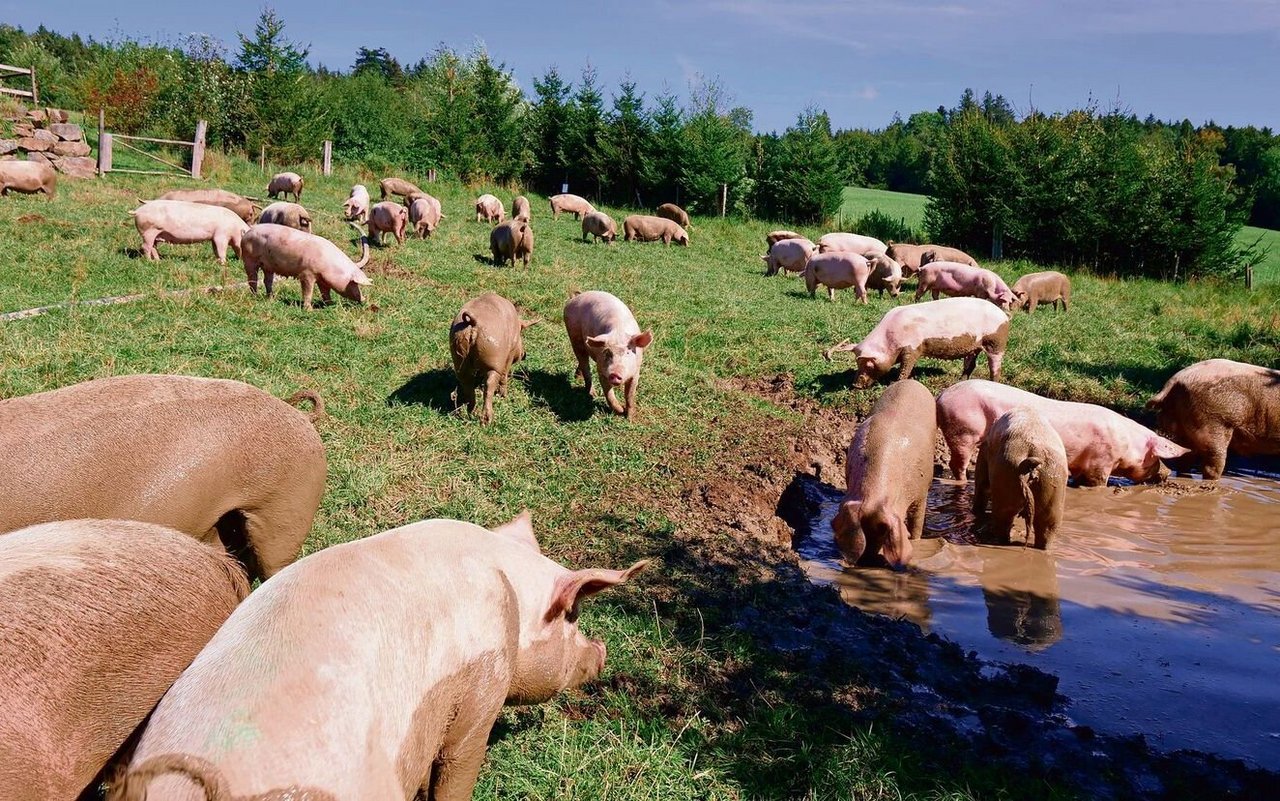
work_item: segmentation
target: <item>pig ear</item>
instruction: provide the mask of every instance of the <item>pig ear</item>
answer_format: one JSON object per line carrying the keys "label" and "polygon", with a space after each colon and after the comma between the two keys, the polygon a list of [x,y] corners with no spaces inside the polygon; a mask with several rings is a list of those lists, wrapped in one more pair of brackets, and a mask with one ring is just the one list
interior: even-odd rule
{"label": "pig ear", "polygon": [[586,338],[585,343],[589,348],[599,349],[607,346],[607,339],[602,336],[594,336]]}
{"label": "pig ear", "polygon": [[354,272],[354,274],[351,280],[352,282],[363,286],[372,284],[371,279],[361,270],[357,268]]}
{"label": "pig ear", "polygon": [[533,530],[530,510],[525,509],[517,517],[506,523],[492,529],[492,533],[509,538],[519,543],[530,547],[536,552],[540,552],[540,547]]}
{"label": "pig ear", "polygon": [[1150,439],[1148,446],[1149,452],[1153,452],[1159,459],[1175,459],[1183,456],[1189,453],[1189,449],[1179,445],[1163,437],[1156,435]]}
{"label": "pig ear", "polygon": [[589,569],[574,571],[561,575],[556,581],[549,608],[544,616],[545,622],[551,622],[563,614],[569,622],[573,622],[578,618],[579,604],[583,599],[626,581],[649,564],[649,560],[641,560],[625,570]]}
{"label": "pig ear", "polygon": [[653,335],[651,330],[647,330],[639,334],[632,336],[629,343],[632,348],[646,348],[652,343]]}

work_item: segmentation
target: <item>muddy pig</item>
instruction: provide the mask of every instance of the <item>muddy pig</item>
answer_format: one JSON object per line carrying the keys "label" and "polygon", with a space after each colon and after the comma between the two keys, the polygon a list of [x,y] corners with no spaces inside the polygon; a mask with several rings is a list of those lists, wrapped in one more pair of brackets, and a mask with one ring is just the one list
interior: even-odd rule
{"label": "muddy pig", "polygon": [[459,383],[457,403],[466,404],[468,413],[475,413],[477,386],[483,387],[482,423],[487,425],[493,420],[493,398],[496,393],[504,398],[512,364],[525,358],[522,331],[536,321],[522,321],[514,305],[507,299],[495,293],[489,292],[467,302],[455,318],[450,330],[450,342],[454,371]]}
{"label": "muddy pig", "polygon": [[788,272],[800,273],[804,272],[810,260],[816,252],[816,245],[808,239],[800,237],[779,240],[770,246],[768,254],[762,257],[766,267],[764,275],[770,276],[783,272],[784,276]]}
{"label": "muddy pig", "polygon": [[1194,364],[1176,373],[1148,403],[1147,408],[1157,411],[1157,425],[1176,441],[1189,447],[1203,462],[1203,474],[1206,479],[1221,478],[1229,450],[1244,455],[1280,453],[1280,371],[1225,359],[1212,359]]}
{"label": "muddy pig", "polygon": [[45,522],[83,518],[128,518],[175,528],[204,542],[221,544],[245,563],[251,577],[268,577],[294,560],[310,528],[324,487],[326,467],[323,444],[306,415],[266,392],[237,381],[161,375],[135,375],[99,379],[51,391],[0,401],[0,533]]}
{"label": "muddy pig", "polygon": [[29,160],[25,161],[12,160],[8,161],[0,161],[0,196],[8,196],[10,191],[31,194],[41,192],[50,198],[56,196],[57,175],[53,167],[46,163]]}
{"label": "muddy pig", "polygon": [[667,246],[673,241],[684,246],[688,246],[689,240],[687,232],[678,224],[665,218],[647,215],[632,215],[625,218],[623,224],[625,241],[638,241],[642,242],[661,241]]}
{"label": "muddy pig", "polygon": [[534,237],[530,224],[524,220],[513,220],[497,225],[491,230],[490,243],[493,263],[499,267],[509,261],[514,268],[516,260],[521,260],[525,266],[529,266],[534,246]]}
{"label": "muddy pig", "polygon": [[293,194],[295,203],[300,203],[300,199],[303,188],[304,180],[299,174],[292,172],[285,172],[274,175],[267,188],[268,197],[274,199],[279,195],[286,195]]}
{"label": "muddy pig", "polygon": [[443,217],[440,201],[431,195],[421,193],[414,196],[408,207],[408,220],[420,238],[424,239],[431,235],[438,228],[440,221]]}
{"label": "muddy pig", "polygon": [[846,494],[831,524],[837,546],[848,564],[865,563],[880,555],[891,567],[901,567],[909,563],[912,553],[911,540],[921,538],[926,513],[928,492],[933,478],[934,443],[936,432],[934,397],[927,388],[915,380],[905,380],[888,387],[875,404],[869,417],[860,424],[848,449],[846,461]]}
{"label": "muddy pig", "polygon": [[886,313],[880,322],[860,343],[850,345],[847,340],[827,350],[823,356],[829,360],[834,352],[854,351],[859,367],[854,386],[859,389],[869,387],[896,364],[900,363],[899,380],[909,378],[918,358],[964,359],[963,377],[968,378],[975,368],[979,353],[986,353],[992,379],[998,381],[1008,337],[1009,318],[1002,310],[987,301],[971,298],[951,298],[895,308]]}
{"label": "muddy pig", "polygon": [[1069,474],[1083,486],[1103,486],[1112,475],[1138,482],[1161,480],[1170,473],[1160,460],[1177,458],[1186,454],[1187,450],[1134,421],[1102,406],[1048,399],[1014,387],[980,380],[962,381],[939,394],[937,401],[939,427],[950,451],[950,466],[954,476],[962,480],[970,458],[995,420],[1014,408],[1028,408],[1040,413],[1059,435],[1065,448]]}
{"label": "muddy pig", "polygon": [[161,259],[155,243],[193,244],[211,241],[218,263],[225,266],[228,246],[239,257],[243,235],[250,227],[232,211],[221,206],[173,200],[152,200],[129,212],[141,237],[143,254],[150,260],[157,261]]}
{"label": "muddy pig", "polygon": [[956,262],[934,261],[923,265],[917,273],[918,282],[915,297],[917,301],[927,292],[931,293],[934,300],[938,299],[940,293],[953,297],[970,297],[983,298],[1007,310],[1011,307],[1016,298],[1013,292],[999,275],[986,269]]}
{"label": "muddy pig", "polygon": [[974,267],[981,266],[970,255],[959,249],[947,246],[931,245],[921,254],[921,266],[932,262],[945,261],[965,264]]}
{"label": "muddy pig", "polygon": [[843,232],[834,232],[822,236],[817,243],[820,253],[836,251],[845,252],[853,252],[868,258],[873,255],[887,253],[887,244],[873,237]]}
{"label": "muddy pig", "polygon": [[344,218],[351,221],[366,221],[371,203],[371,199],[367,188],[360,184],[352,186],[349,197],[343,204]]}
{"label": "muddy pig", "polygon": [[1067,310],[1071,292],[1070,280],[1064,274],[1054,271],[1042,271],[1021,276],[1012,288],[1016,301],[1016,305],[1031,314],[1039,304],[1052,304],[1056,312],[1061,301],[1063,312]]}
{"label": "muddy pig", "polygon": [[805,268],[803,275],[806,287],[812,297],[816,297],[816,287],[821,284],[826,286],[830,300],[834,301],[836,289],[854,288],[856,298],[862,303],[867,303],[867,291],[866,286],[870,271],[867,259],[856,253],[845,251],[830,251],[812,256]]}
{"label": "muddy pig", "polygon": [[278,201],[267,206],[260,215],[258,222],[278,224],[309,232],[311,228],[311,217],[308,211],[300,204]]}
{"label": "muddy pig", "polygon": [[503,706],[541,703],[599,676],[606,659],[605,643],[587,639],[577,627],[582,602],[592,595],[627,581],[647,564],[640,561],[626,570],[569,570],[541,555],[527,512],[494,530],[455,520],[422,521],[316,552],[257,589],[235,612],[157,706],[141,736],[120,790],[123,798],[200,797],[188,770],[159,775],[147,765],[183,754],[203,778],[215,771],[229,793],[244,798],[275,789],[302,788],[337,799],[470,799],[491,730]]}
{"label": "muddy pig", "polygon": [[886,255],[900,264],[903,276],[910,277],[916,273],[921,266],[921,260],[924,252],[936,247],[932,245],[921,245],[889,242]]}
{"label": "muddy pig", "polygon": [[502,203],[497,197],[491,194],[483,194],[475,201],[476,220],[494,223],[502,223],[505,218],[505,211]]}
{"label": "muddy pig", "polygon": [[163,200],[177,200],[224,207],[231,210],[247,224],[254,224],[258,215],[258,208],[252,201],[238,194],[226,190],[216,189],[188,189],[184,190],[172,190],[161,195],[158,199]]}
{"label": "muddy pig", "polygon": [[1041,414],[1030,408],[1014,408],[995,420],[983,438],[975,465],[974,511],[980,517],[985,516],[990,502],[989,531],[1002,544],[1010,544],[1012,527],[1017,517],[1023,517],[1027,527],[1027,541],[1044,550],[1062,522],[1068,473],[1066,452],[1061,438]]}
{"label": "muddy pig", "polygon": [[298,278],[302,288],[303,308],[311,311],[314,288],[319,286],[323,300],[328,303],[332,290],[357,303],[363,302],[361,287],[373,283],[362,270],[370,258],[367,237],[361,236],[362,258],[356,263],[330,241],[313,234],[274,224],[258,224],[245,233],[242,243],[242,257],[251,291],[256,294],[259,268],[263,271],[266,296],[272,297],[275,274]]}
{"label": "muddy pig", "polygon": [[900,264],[887,255],[874,255],[868,259],[870,271],[866,284],[867,289],[874,289],[878,291],[878,296],[883,298],[884,290],[888,290],[891,297],[897,298],[900,293],[900,288],[903,278],[903,272]]}
{"label": "muddy pig", "polygon": [[765,239],[767,247],[771,247],[778,242],[786,239],[805,238],[800,234],[793,231],[785,230],[776,230],[766,234]]}
{"label": "muddy pig", "polygon": [[[636,394],[644,350],[652,343],[652,331],[641,331],[630,309],[618,298],[608,292],[590,291],[576,294],[569,300],[564,309],[564,322],[577,363],[576,376],[582,376],[587,393],[594,398],[589,361],[594,361],[607,403],[614,412],[633,420],[636,416]],[[625,406],[617,401],[615,391],[621,385],[624,390]]]}
{"label": "muddy pig", "polygon": [[610,245],[616,238],[616,222],[608,215],[603,212],[592,211],[582,215],[582,236],[584,243],[590,234]]}
{"label": "muddy pig", "polygon": [[403,197],[407,197],[412,194],[419,193],[423,193],[421,189],[409,181],[403,179],[392,177],[382,179],[379,183],[381,196],[380,200],[386,200],[392,195],[397,195]]}
{"label": "muddy pig", "polygon": [[686,229],[691,229],[688,213],[682,208],[672,203],[664,203],[657,208],[655,212],[656,216],[665,218],[671,220]]}
{"label": "muddy pig", "polygon": [[549,198],[554,220],[559,218],[560,213],[573,213],[576,219],[581,219],[582,216],[596,210],[592,204],[582,197],[572,194],[559,194]]}
{"label": "muddy pig", "polygon": [[368,226],[369,238],[379,246],[383,245],[384,233],[391,233],[397,242],[402,245],[405,241],[408,218],[408,211],[404,206],[392,201],[381,201],[370,208],[368,218]]}
{"label": "muddy pig", "polygon": [[525,196],[521,195],[514,198],[512,204],[513,219],[523,220],[527,222],[531,221],[531,209],[529,201]]}

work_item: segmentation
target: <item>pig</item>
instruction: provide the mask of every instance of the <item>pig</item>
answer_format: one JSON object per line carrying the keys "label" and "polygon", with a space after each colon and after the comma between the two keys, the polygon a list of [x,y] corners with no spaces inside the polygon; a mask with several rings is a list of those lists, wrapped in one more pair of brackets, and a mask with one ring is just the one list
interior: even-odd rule
{"label": "pig", "polygon": [[1020,277],[1012,288],[1016,306],[1032,313],[1039,304],[1052,304],[1056,312],[1061,301],[1063,312],[1067,310],[1071,292],[1070,280],[1064,274],[1054,271],[1043,271],[1028,274]]}
{"label": "pig", "polygon": [[242,603],[160,702],[141,735],[118,790],[120,798],[202,798],[200,785],[225,787],[227,798],[470,799],[491,731],[503,706],[541,703],[599,676],[607,659],[604,642],[587,639],[576,625],[584,599],[628,580],[648,564],[641,560],[625,570],[587,569],[571,571],[541,555],[528,513],[492,530],[457,520],[426,520],[318,551],[264,584]]}
{"label": "pig", "polygon": [[673,241],[687,247],[689,243],[688,234],[682,227],[673,221],[660,217],[645,215],[630,215],[624,219],[623,227],[625,241],[661,241],[667,246]]}
{"label": "pig", "polygon": [[379,183],[381,195],[380,200],[386,200],[392,195],[397,195],[403,197],[407,197],[412,194],[417,193],[426,194],[414,184],[403,179],[392,177],[382,179]]}
{"label": "pig", "polygon": [[682,208],[672,203],[664,203],[657,208],[655,212],[656,216],[671,220],[686,229],[691,228],[688,213]]}
{"label": "pig", "polygon": [[492,422],[494,393],[505,397],[508,378],[513,363],[524,359],[526,355],[522,339],[522,331],[537,321],[523,321],[511,301],[493,292],[488,292],[465,303],[450,328],[450,344],[455,374],[458,380],[457,402],[466,404],[468,413],[474,413],[476,405],[476,386],[483,386],[483,406],[481,421],[486,425]]}
{"label": "pig", "polygon": [[771,245],[768,254],[763,257],[766,267],[764,275],[771,276],[782,272],[785,276],[787,272],[803,273],[813,255],[817,252],[816,245],[811,241],[802,237],[794,237],[780,240]]}
{"label": "pig", "polygon": [[155,524],[118,520],[73,520],[37,525],[0,537],[0,686],[4,686],[4,704],[0,706],[0,783],[7,801],[71,801],[92,791],[97,777],[164,694],[248,593],[248,582],[238,563],[224,551],[201,543],[176,530]]}
{"label": "pig", "polygon": [[830,301],[834,301],[836,289],[854,288],[856,298],[862,303],[867,303],[867,293],[866,286],[870,271],[867,259],[853,252],[841,251],[820,252],[810,258],[803,274],[804,280],[811,297],[816,297],[816,289],[819,284],[826,285]]}
{"label": "pig", "polygon": [[992,381],[998,381],[1008,337],[1009,318],[1002,310],[983,300],[970,298],[951,298],[891,309],[861,342],[850,346],[847,340],[827,350],[823,357],[829,359],[834,352],[854,351],[859,367],[854,387],[867,388],[900,361],[899,380],[909,378],[918,358],[964,359],[963,377],[968,378],[975,368],[979,353],[986,352]]}
{"label": "pig", "polygon": [[157,199],[164,200],[177,200],[224,207],[231,210],[247,224],[253,224],[256,220],[259,212],[258,208],[251,199],[229,191],[220,189],[185,189],[181,190],[172,190],[163,194]]}
{"label": "pig", "polygon": [[932,262],[945,261],[963,264],[975,267],[981,266],[970,255],[959,249],[947,246],[931,245],[920,255],[921,267]]}
{"label": "pig", "polygon": [[[651,330],[641,331],[630,309],[614,295],[601,291],[575,293],[564,308],[564,322],[577,363],[576,376],[582,377],[588,395],[594,397],[589,362],[594,360],[600,382],[605,389],[605,399],[613,412],[634,420],[637,414],[636,392],[645,349],[652,343],[653,335]],[[615,391],[621,385],[624,391],[625,405],[617,401]]]}
{"label": "pig", "polygon": [[1212,480],[1222,477],[1228,450],[1244,455],[1280,453],[1280,371],[1225,359],[1212,359],[1196,363],[1176,373],[1148,403],[1147,408],[1156,411],[1158,426],[1176,441],[1187,446],[1203,463],[1203,477]]}
{"label": "pig", "polygon": [[53,167],[47,163],[31,160],[12,160],[10,161],[0,161],[0,196],[7,196],[11,190],[26,194],[42,193],[48,197],[56,197],[57,176]]}
{"label": "pig", "polygon": [[420,238],[424,239],[431,235],[438,228],[440,221],[443,217],[440,201],[431,195],[421,193],[414,196],[408,207],[408,220]]}
{"label": "pig", "polygon": [[778,242],[787,239],[791,239],[806,238],[800,234],[793,231],[785,230],[775,230],[765,235],[766,246],[770,248]]}
{"label": "pig", "polygon": [[505,211],[502,203],[497,197],[491,194],[483,194],[476,200],[475,207],[477,222],[482,221],[493,223],[502,223],[505,218]]}
{"label": "pig", "polygon": [[1010,544],[1014,520],[1021,515],[1027,526],[1027,541],[1043,551],[1062,523],[1068,474],[1066,451],[1061,437],[1040,413],[1030,407],[1017,407],[1001,415],[986,432],[979,449],[975,469],[973,508],[978,517],[986,516],[990,502],[989,532],[999,543]]}
{"label": "pig", "polygon": [[258,270],[263,270],[266,295],[271,298],[275,274],[298,278],[302,288],[303,308],[311,311],[313,291],[318,284],[324,302],[329,302],[332,290],[357,303],[363,302],[361,287],[372,284],[362,269],[369,261],[368,237],[361,236],[362,258],[355,263],[333,243],[319,236],[274,224],[260,224],[252,227],[242,241],[242,255],[251,291],[256,293]]}
{"label": "pig", "polygon": [[178,244],[193,244],[207,241],[212,243],[213,251],[219,264],[225,266],[228,246],[239,257],[241,252],[242,237],[249,227],[242,219],[229,209],[219,206],[175,200],[152,200],[129,212],[142,239],[142,251],[149,260],[158,261],[160,256],[156,246],[156,241]]}
{"label": "pig", "polygon": [[493,263],[499,267],[509,261],[514,268],[516,260],[521,260],[528,268],[534,245],[534,238],[530,223],[514,219],[496,226],[491,230],[490,243]]}
{"label": "pig", "polygon": [[878,291],[878,296],[883,298],[884,290],[888,290],[892,298],[899,297],[903,274],[901,265],[888,256],[877,254],[868,259],[870,271],[866,285],[867,289],[874,289]]}
{"label": "pig", "polygon": [[953,297],[970,297],[983,298],[1007,310],[1016,300],[1014,293],[999,275],[986,269],[956,262],[932,261],[923,265],[917,273],[918,282],[915,297],[917,301],[927,292],[931,293],[934,300],[938,299],[940,293]]}
{"label": "pig", "polygon": [[[0,401],[0,533],[46,522],[83,518],[130,519],[174,528],[205,543],[220,545],[241,560],[252,578],[268,578],[295,559],[309,531],[324,488],[326,469],[324,446],[307,416],[266,392],[237,381],[165,375],[135,375],[98,379],[51,391]],[[308,396],[323,411],[315,393],[298,393],[291,402]]]}
{"label": "pig", "polygon": [[531,221],[531,210],[529,201],[525,196],[521,195],[514,198],[512,204],[513,218],[527,222]]}
{"label": "pig", "polygon": [[549,199],[554,219],[558,219],[560,213],[573,213],[576,220],[581,219],[582,216],[595,210],[591,203],[579,196],[572,194],[560,194],[553,196]]}
{"label": "pig", "polygon": [[371,203],[371,199],[367,189],[364,185],[358,184],[352,187],[348,198],[343,205],[345,220],[366,222]]}
{"label": "pig", "polygon": [[283,225],[309,232],[311,228],[311,217],[308,211],[300,204],[278,201],[267,206],[262,212],[259,218],[258,223],[271,223]]}
{"label": "pig", "polygon": [[274,199],[279,195],[286,195],[293,194],[295,203],[300,203],[300,199],[303,189],[304,179],[299,174],[292,172],[283,172],[273,176],[267,188],[268,197]]}
{"label": "pig", "polygon": [[884,254],[888,251],[885,243],[873,237],[843,232],[827,233],[819,239],[817,244],[820,253],[835,251],[852,252],[867,257],[878,254]]}
{"label": "pig", "polygon": [[848,564],[865,563],[880,555],[892,567],[899,568],[909,563],[912,553],[911,541],[921,538],[926,514],[928,492],[932,482],[936,429],[934,399],[930,391],[916,380],[903,380],[887,388],[873,407],[870,416],[861,422],[848,449],[846,461],[846,494],[831,524],[837,546]]}
{"label": "pig", "polygon": [[924,252],[936,246],[926,244],[922,245],[889,242],[886,255],[899,263],[904,277],[910,277],[916,273],[921,266],[921,259]]}
{"label": "pig", "polygon": [[382,247],[384,233],[391,233],[397,242],[402,245],[405,241],[408,218],[408,211],[404,206],[392,201],[381,201],[370,208],[368,218],[368,231],[369,237],[376,244]]}
{"label": "pig", "polygon": [[1048,399],[1013,387],[975,379],[961,382],[942,392],[937,398],[939,427],[950,450],[950,465],[953,475],[962,480],[971,456],[994,421],[1013,408],[1029,408],[1041,414],[1062,440],[1066,453],[1069,474],[1083,486],[1103,486],[1112,475],[1136,482],[1162,481],[1170,473],[1160,460],[1178,458],[1188,451],[1138,423],[1102,406]]}
{"label": "pig", "polygon": [[616,238],[616,222],[606,213],[593,210],[582,215],[582,236],[584,242],[588,240],[588,235],[592,235],[610,245]]}

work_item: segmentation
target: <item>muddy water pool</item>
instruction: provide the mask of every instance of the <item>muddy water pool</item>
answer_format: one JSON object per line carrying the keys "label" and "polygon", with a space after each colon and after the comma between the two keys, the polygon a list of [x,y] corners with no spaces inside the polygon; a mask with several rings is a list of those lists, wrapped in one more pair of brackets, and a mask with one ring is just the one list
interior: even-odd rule
{"label": "muddy water pool", "polygon": [[[901,573],[879,568],[843,569],[828,526],[843,493],[809,478],[802,488],[810,515],[797,532],[796,547],[811,580],[836,585],[845,601],[864,610],[912,620],[925,630],[938,633],[989,660],[1030,664],[1059,677],[1059,692],[1071,700],[1065,711],[1073,721],[1112,734],[1144,734],[1153,745],[1165,749],[1192,748],[1247,760],[1270,770],[1280,768],[1280,480],[1267,476],[1236,474],[1213,484],[1180,477],[1162,486],[1069,489],[1065,523],[1046,553],[1026,547],[981,545],[972,534],[971,484],[935,478],[930,494],[925,539],[916,548],[911,568]],[[1022,521],[1014,529],[1014,543],[1021,543]]]}

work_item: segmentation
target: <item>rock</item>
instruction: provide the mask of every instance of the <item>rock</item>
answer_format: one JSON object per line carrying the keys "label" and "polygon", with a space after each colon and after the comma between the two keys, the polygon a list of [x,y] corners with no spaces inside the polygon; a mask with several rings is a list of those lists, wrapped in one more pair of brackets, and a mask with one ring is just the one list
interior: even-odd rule
{"label": "rock", "polygon": [[90,146],[83,142],[77,141],[60,141],[53,145],[52,152],[58,156],[67,157],[73,157],[88,156],[91,151]]}
{"label": "rock", "polygon": [[48,130],[62,140],[70,142],[82,142],[84,137],[81,126],[63,122],[65,123],[53,123],[48,126]]}
{"label": "rock", "polygon": [[48,115],[44,109],[33,109],[27,112],[27,117],[39,125],[47,121]]}
{"label": "rock", "polygon": [[42,129],[38,129],[33,132],[34,138],[39,139],[43,141],[48,142],[51,146],[59,141],[58,136],[49,130]]}
{"label": "rock", "polygon": [[50,165],[54,164],[54,160],[45,155],[43,152],[28,152],[27,156],[27,160],[45,163]]}
{"label": "rock", "polygon": [[18,149],[19,145],[17,140],[9,139],[0,139],[0,155],[3,155],[12,153]]}
{"label": "rock", "polygon": [[29,123],[17,123],[13,127],[14,134],[20,137],[29,137],[33,135],[35,128]]}
{"label": "rock", "polygon": [[5,155],[0,155],[0,161],[11,161],[16,160],[16,155],[10,154]]}
{"label": "rock", "polygon": [[18,140],[18,148],[31,152],[42,152],[47,150],[51,147],[51,143],[45,140],[34,137],[23,137]]}
{"label": "rock", "polygon": [[96,161],[92,158],[76,156],[60,158],[55,164],[57,170],[73,178],[96,178]]}
{"label": "rock", "polygon": [[67,111],[59,109],[51,109],[45,109],[50,122],[53,123],[64,124],[68,123],[69,115]]}

